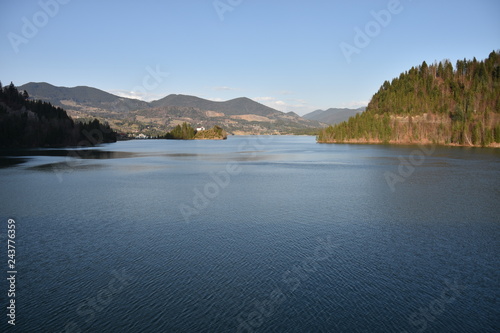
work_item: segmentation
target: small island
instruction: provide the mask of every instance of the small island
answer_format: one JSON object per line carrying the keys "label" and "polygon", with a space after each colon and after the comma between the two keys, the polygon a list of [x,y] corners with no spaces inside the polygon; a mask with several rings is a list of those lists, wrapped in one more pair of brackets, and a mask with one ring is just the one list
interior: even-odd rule
{"label": "small island", "polygon": [[213,128],[205,130],[202,126],[202,128],[195,129],[188,123],[185,122],[181,125],[177,125],[174,129],[167,133],[163,136],[159,136],[158,139],[183,140],[223,140],[227,139],[227,132],[216,124]]}
{"label": "small island", "polygon": [[227,132],[219,126],[215,125],[214,127],[210,129],[197,131],[196,136],[195,134],[195,139],[200,140],[226,140],[227,138]]}

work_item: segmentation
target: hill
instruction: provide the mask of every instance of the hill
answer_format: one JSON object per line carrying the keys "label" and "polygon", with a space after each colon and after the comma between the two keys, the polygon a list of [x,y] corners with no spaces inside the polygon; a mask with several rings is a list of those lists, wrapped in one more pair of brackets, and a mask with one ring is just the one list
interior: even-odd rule
{"label": "hill", "polygon": [[499,146],[500,140],[500,52],[491,52],[489,57],[483,61],[471,60],[458,60],[455,67],[447,60],[428,66],[425,61],[419,66],[410,69],[391,81],[385,81],[378,91],[372,98],[365,112],[337,125],[328,127],[319,133],[318,142],[332,143],[336,142],[405,143],[431,143],[449,145],[484,146]]}
{"label": "hill", "polygon": [[195,96],[171,94],[159,100],[154,101],[149,104],[153,107],[170,107],[170,106],[194,108],[202,110],[218,112],[227,115],[240,115],[251,114],[265,116],[282,113],[281,112],[271,108],[245,97],[238,98],[227,101],[217,102],[204,99]]}
{"label": "hill", "polygon": [[75,122],[67,115],[66,111],[47,102],[31,99],[25,90],[21,94],[12,82],[9,86],[3,87],[0,83],[0,148],[14,148],[25,147],[29,148],[38,147],[87,146],[94,145],[100,143],[116,141],[116,135],[107,124],[102,124],[97,120],[86,122]]}
{"label": "hill", "polygon": [[202,126],[210,128],[216,125],[221,126],[231,134],[288,134],[321,127],[325,125],[316,121],[305,119],[291,112],[285,113],[271,108],[245,97],[238,98],[222,102],[211,101],[194,96],[172,94],[150,103],[132,99],[119,97],[92,87],[77,87],[71,88],[54,86],[47,83],[29,83],[19,87],[20,90],[26,90],[32,97],[49,102],[56,106],[63,107],[74,119],[90,119],[94,117],[109,122],[111,126],[120,132],[134,134],[143,133],[149,136],[162,135],[166,132],[185,122],[197,127]]}
{"label": "hill", "polygon": [[317,110],[307,114],[302,117],[310,120],[315,120],[324,123],[332,125],[348,120],[349,118],[365,111],[366,107],[362,107],[357,109],[341,108],[332,108],[325,110]]}
{"label": "hill", "polygon": [[66,108],[70,108],[82,111],[93,110],[97,113],[101,110],[105,110],[111,113],[125,113],[134,110],[145,108],[149,105],[147,102],[134,99],[119,97],[95,88],[84,86],[79,86],[71,88],[63,87],[57,87],[45,82],[35,83],[31,82],[18,87],[21,91],[26,90],[32,98],[48,101],[54,105]]}

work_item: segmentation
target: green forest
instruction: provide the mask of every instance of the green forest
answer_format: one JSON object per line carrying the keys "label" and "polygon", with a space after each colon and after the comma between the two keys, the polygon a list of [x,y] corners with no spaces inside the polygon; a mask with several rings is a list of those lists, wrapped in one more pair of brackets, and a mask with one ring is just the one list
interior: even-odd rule
{"label": "green forest", "polygon": [[493,51],[485,61],[469,60],[458,60],[455,67],[447,60],[429,65],[424,61],[420,66],[412,68],[391,81],[385,81],[371,100],[365,112],[352,117],[348,121],[323,129],[317,137],[317,142],[328,143],[356,142],[363,143],[428,143],[448,145],[481,146],[498,146],[500,142],[500,53]]}
{"label": "green forest", "polygon": [[182,125],[178,125],[172,130],[164,135],[159,137],[161,139],[185,140],[191,140],[195,138],[196,130],[189,125],[185,121]]}
{"label": "green forest", "polygon": [[210,140],[217,139],[227,139],[227,132],[217,125],[212,128],[207,130],[197,131],[188,123],[185,122],[181,125],[177,125],[174,129],[162,136],[157,137],[160,139],[188,140],[194,140],[192,139],[202,140],[206,139]]}
{"label": "green forest", "polygon": [[202,140],[206,139],[207,140],[215,140],[213,139],[223,140],[227,139],[227,132],[219,126],[215,125],[213,128],[205,130],[199,131],[198,130],[195,136],[195,139]]}
{"label": "green forest", "polygon": [[38,100],[31,100],[26,90],[20,93],[13,83],[3,88],[0,82],[0,148],[62,147],[71,146],[89,146],[116,141],[116,134],[107,123],[101,124],[97,119],[87,122],[76,122],[67,115],[66,111],[49,103]]}

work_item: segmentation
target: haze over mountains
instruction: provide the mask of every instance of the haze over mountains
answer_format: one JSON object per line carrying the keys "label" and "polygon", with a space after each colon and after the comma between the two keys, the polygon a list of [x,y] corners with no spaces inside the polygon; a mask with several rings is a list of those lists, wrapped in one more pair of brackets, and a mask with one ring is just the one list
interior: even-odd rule
{"label": "haze over mountains", "polygon": [[212,101],[193,96],[173,94],[152,102],[148,102],[117,96],[92,87],[80,86],[71,88],[54,86],[45,82],[37,83],[31,82],[18,87],[20,91],[26,90],[31,98],[47,101],[54,105],[64,108],[73,118],[90,118],[97,117],[110,123],[112,127],[121,132],[135,133],[142,132],[153,135],[163,132],[183,122],[187,122],[195,126],[211,127],[217,125],[224,127],[231,134],[289,134],[325,126],[325,124],[313,119],[305,119],[292,112],[284,113],[244,97],[221,102]]}
{"label": "haze over mountains", "polygon": [[172,106],[197,108],[203,110],[210,110],[223,113],[227,115],[238,115],[253,114],[263,116],[282,113],[282,112],[271,108],[245,97],[242,97],[222,102],[211,101],[194,96],[175,94],[171,94],[159,100],[153,101],[149,104],[154,107],[159,107]]}
{"label": "haze over mountains", "polygon": [[325,110],[317,110],[307,114],[302,117],[306,119],[314,120],[331,125],[340,123],[349,119],[349,118],[354,116],[365,111],[366,107],[361,107],[356,109],[342,108],[332,108]]}

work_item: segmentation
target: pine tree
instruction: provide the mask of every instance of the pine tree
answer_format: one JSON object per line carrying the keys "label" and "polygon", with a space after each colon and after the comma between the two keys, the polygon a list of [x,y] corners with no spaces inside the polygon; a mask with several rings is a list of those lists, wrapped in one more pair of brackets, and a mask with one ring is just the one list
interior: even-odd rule
{"label": "pine tree", "polygon": [[[493,51],[485,61],[471,60],[458,60],[455,71],[450,61],[446,60],[428,66],[425,61],[418,67],[413,67],[390,81],[385,80],[378,92],[373,96],[365,112],[342,123],[325,129],[317,136],[320,142],[337,142],[350,141],[355,139],[366,140],[403,142],[407,140],[426,140],[438,143],[454,143],[470,145],[485,145],[489,142],[497,141],[497,127],[500,120],[500,115],[491,116],[490,113],[500,114],[500,52]],[[405,124],[401,119],[408,119]]]}

